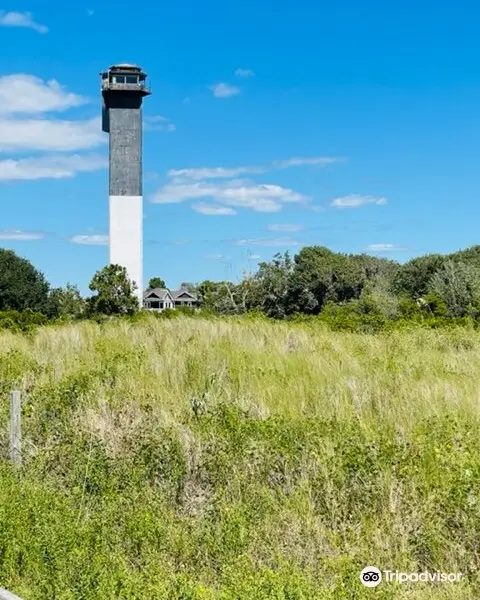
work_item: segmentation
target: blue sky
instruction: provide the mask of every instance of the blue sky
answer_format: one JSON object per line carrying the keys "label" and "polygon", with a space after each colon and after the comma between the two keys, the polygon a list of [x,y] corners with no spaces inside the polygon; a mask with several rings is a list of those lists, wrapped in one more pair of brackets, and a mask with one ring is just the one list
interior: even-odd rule
{"label": "blue sky", "polygon": [[236,280],[279,251],[297,252],[303,245],[324,245],[338,252],[366,252],[402,261],[429,252],[450,252],[479,243],[480,153],[480,45],[477,28],[480,10],[473,2],[437,3],[358,1],[275,3],[262,0],[194,1],[130,4],[128,10],[109,0],[86,4],[33,0],[21,5],[13,2],[0,8],[0,244],[30,259],[55,286],[75,282],[84,293],[93,274],[108,262],[106,239],[108,221],[107,136],[101,132],[99,72],[115,62],[137,62],[148,72],[153,93],[145,102],[144,173],[144,278],[161,275],[172,288],[184,281],[226,278]]}

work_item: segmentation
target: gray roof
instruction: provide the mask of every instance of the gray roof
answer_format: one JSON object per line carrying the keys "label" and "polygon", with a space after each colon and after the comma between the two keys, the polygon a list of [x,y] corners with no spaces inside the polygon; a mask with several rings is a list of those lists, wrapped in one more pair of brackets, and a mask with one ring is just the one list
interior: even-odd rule
{"label": "gray roof", "polygon": [[193,293],[188,291],[187,289],[171,290],[164,288],[153,288],[155,289],[150,289],[143,292],[143,298],[145,299],[149,297],[154,293],[160,300],[164,300],[169,294],[174,300],[185,294],[188,296],[188,299],[197,300],[197,296]]}
{"label": "gray roof", "polygon": [[175,299],[179,298],[182,294],[186,294],[195,300],[197,299],[196,295],[193,293],[184,288],[183,289],[175,290],[171,290],[171,294],[174,299]]}
{"label": "gray roof", "polygon": [[160,300],[164,300],[168,294],[172,295],[171,294],[169,290],[165,288],[156,288],[145,291],[143,294],[144,299],[151,296],[153,294],[155,294]]}
{"label": "gray roof", "polygon": [[141,69],[137,65],[128,63],[118,63],[116,64],[111,66],[110,69],[124,68],[129,69]]}

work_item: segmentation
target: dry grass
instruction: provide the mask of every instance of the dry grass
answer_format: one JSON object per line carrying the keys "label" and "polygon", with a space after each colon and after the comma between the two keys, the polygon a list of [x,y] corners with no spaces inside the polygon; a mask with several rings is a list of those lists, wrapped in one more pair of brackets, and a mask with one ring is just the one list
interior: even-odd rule
{"label": "dry grass", "polygon": [[[20,504],[19,517],[26,514],[20,497],[49,497],[65,524],[39,526],[37,534],[60,545],[55,552],[89,554],[80,538],[66,550],[57,538],[72,535],[69,518],[96,536],[97,520],[110,523],[105,539],[126,564],[111,566],[106,549],[98,549],[99,564],[86,569],[97,582],[71,591],[77,566],[55,559],[63,578],[55,598],[130,598],[145,597],[224,600],[368,598],[374,590],[358,589],[358,565],[379,562],[383,568],[475,571],[479,565],[475,541],[478,529],[480,466],[476,439],[469,428],[479,421],[480,334],[460,329],[449,332],[422,330],[374,336],[331,332],[318,326],[235,319],[215,320],[188,319],[159,320],[153,318],[137,323],[122,322],[101,326],[90,322],[42,329],[32,338],[0,333],[0,378],[3,394],[14,387],[24,390],[25,480],[15,482],[10,471],[0,471],[0,477]],[[19,566],[10,543],[23,547],[27,534],[22,525],[6,536],[7,512],[0,513],[0,577],[30,598],[50,599],[53,587],[38,583],[47,577],[41,548],[33,550],[25,568]],[[473,599],[479,590],[475,578],[467,584],[379,586],[378,598]],[[113,569],[125,586],[144,591],[120,591],[101,569]],[[0,406],[0,423],[7,424],[7,406]],[[149,537],[161,529],[161,541]],[[141,558],[144,570],[131,565]],[[17,577],[26,569],[23,587]],[[135,515],[125,507],[131,502]]]}
{"label": "dry grass", "polygon": [[102,329],[91,322],[59,328],[43,328],[33,340],[5,333],[0,335],[0,345],[4,352],[17,350],[32,362],[32,369],[25,368],[18,382],[19,387],[42,386],[55,383],[68,375],[102,369],[116,373],[116,379],[109,388],[103,384],[91,393],[97,404],[101,420],[106,395],[139,405],[147,403],[170,419],[176,420],[181,413],[189,409],[189,397],[209,392],[209,402],[232,401],[245,408],[254,408],[262,414],[280,414],[288,416],[328,416],[365,421],[372,419],[407,427],[419,417],[434,416],[454,410],[478,415],[480,396],[478,381],[480,358],[480,334],[475,332],[444,332],[434,331],[398,332],[385,337],[330,332],[326,330],[276,323],[181,319],[158,321],[153,319],[145,324],[123,324]]}

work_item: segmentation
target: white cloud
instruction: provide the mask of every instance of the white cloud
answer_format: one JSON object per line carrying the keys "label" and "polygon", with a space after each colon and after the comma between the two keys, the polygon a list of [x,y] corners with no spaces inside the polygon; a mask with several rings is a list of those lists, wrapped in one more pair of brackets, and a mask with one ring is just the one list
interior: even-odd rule
{"label": "white cloud", "polygon": [[155,203],[177,203],[185,200],[210,197],[219,202],[231,206],[249,208],[258,212],[275,212],[281,209],[282,203],[298,202],[308,200],[308,198],[288,188],[272,184],[256,184],[243,180],[232,180],[224,183],[211,183],[203,181],[187,183],[174,181],[164,186],[151,200]]}
{"label": "white cloud", "polygon": [[269,198],[259,198],[239,197],[235,197],[228,200],[228,203],[234,206],[246,208],[249,208],[257,212],[271,213],[280,211],[282,207],[280,203],[273,199]]}
{"label": "white cloud", "polygon": [[168,122],[169,120],[168,118],[161,115],[155,115],[151,116],[147,116],[145,117],[145,121],[154,123],[157,122]]}
{"label": "white cloud", "polygon": [[379,244],[371,244],[367,246],[366,250],[369,251],[379,252],[398,251],[402,251],[407,249],[403,246],[400,246],[392,244],[385,243],[381,243]]}
{"label": "white cloud", "polygon": [[218,98],[223,98],[232,96],[236,95],[240,93],[240,88],[227,83],[219,83],[214,85],[210,88],[213,92],[214,96]]}
{"label": "white cloud", "polygon": [[316,165],[323,165],[323,166],[344,160],[336,157],[295,157],[285,160],[274,161],[273,166],[280,169],[293,167],[297,166]]}
{"label": "white cloud", "polygon": [[95,154],[88,155],[49,155],[33,158],[0,160],[0,181],[19,180],[33,180],[46,178],[59,179],[72,177],[79,172],[87,172],[105,168],[107,164],[107,159],[103,156]]}
{"label": "white cloud", "polygon": [[229,260],[230,258],[230,256],[228,256],[220,254],[210,254],[205,256],[205,258],[212,260]]}
{"label": "white cloud", "polygon": [[176,130],[176,125],[169,122],[170,120],[166,117],[159,115],[154,116],[149,116],[145,117],[143,125],[146,131],[165,131],[172,132]]}
{"label": "white cloud", "polygon": [[272,224],[267,226],[268,231],[279,232],[297,232],[303,229],[303,225],[293,224]]}
{"label": "white cloud", "polygon": [[171,178],[177,178],[198,180],[237,177],[244,174],[261,174],[267,172],[272,168],[283,169],[296,166],[309,165],[327,165],[342,160],[334,157],[314,157],[312,158],[295,158],[279,161],[275,161],[269,166],[252,166],[230,167],[211,167],[180,169],[172,169],[166,174]]}
{"label": "white cloud", "polygon": [[101,235],[95,234],[93,235],[76,235],[71,238],[71,242],[78,244],[87,245],[108,245],[108,235]]}
{"label": "white cloud", "polygon": [[231,168],[219,167],[213,168],[199,168],[171,170],[166,174],[171,178],[200,180],[209,179],[215,179],[237,177],[240,175],[250,173],[264,173],[265,169],[261,167],[235,167]]}
{"label": "white cloud", "polygon": [[7,158],[0,161],[0,181],[31,180],[46,178],[58,179],[72,177],[78,172],[98,170],[105,167],[107,163],[105,156],[94,154],[57,154],[90,149],[106,142],[107,138],[101,131],[100,117],[87,120],[64,120],[44,117],[45,113],[65,110],[85,104],[89,100],[67,90],[55,80],[46,81],[31,75],[17,74],[0,77],[0,152],[19,153],[40,151],[54,154],[22,158]]}
{"label": "white cloud", "polygon": [[245,69],[239,68],[235,71],[235,75],[239,77],[251,77],[255,75],[254,71],[250,69]]}
{"label": "white cloud", "polygon": [[386,199],[382,197],[376,197],[368,195],[365,196],[361,195],[349,195],[345,196],[336,198],[331,202],[331,206],[340,208],[353,207],[359,207],[368,204],[383,205],[387,203]]}
{"label": "white cloud", "polygon": [[234,209],[227,207],[221,206],[211,205],[204,203],[200,203],[192,206],[193,210],[201,214],[208,215],[235,215],[238,213]]}
{"label": "white cloud", "polygon": [[40,33],[44,34],[48,32],[48,27],[40,24],[35,21],[31,12],[12,12],[0,11],[0,26],[23,27],[32,29]]}
{"label": "white cloud", "polygon": [[[273,213],[281,210],[283,204],[290,203],[307,203],[311,198],[292,189],[270,183],[259,184],[246,179],[240,179],[239,176],[247,174],[262,174],[276,168],[282,169],[305,164],[328,164],[337,160],[331,157],[315,157],[313,158],[297,158],[281,161],[276,161],[267,166],[211,167],[176,169],[169,170],[167,174],[170,181],[155,193],[151,201],[155,203],[176,203],[192,199],[211,198],[217,202],[228,206],[248,208],[257,212]],[[225,179],[229,181],[212,181]]]}
{"label": "white cloud", "polygon": [[58,152],[65,151],[73,151],[95,147],[106,142],[106,136],[102,133],[99,117],[89,120],[77,121],[45,119],[0,119],[0,152],[29,150],[52,151]]}
{"label": "white cloud", "polygon": [[247,256],[248,260],[260,260],[261,258],[262,257],[258,254],[250,254]]}
{"label": "white cloud", "polygon": [[275,184],[248,184],[242,185],[241,179],[237,181],[239,185],[234,185],[234,181],[230,182],[230,186],[225,187],[220,193],[220,197],[227,201],[232,201],[234,200],[242,202],[243,199],[262,199],[266,198],[278,200],[284,202],[299,202],[308,198],[292,190]]}
{"label": "white cloud", "polygon": [[20,230],[5,230],[0,232],[0,240],[5,240],[28,241],[32,241],[39,240],[45,238],[45,234],[40,232],[28,232]]}
{"label": "white cloud", "polygon": [[243,246],[252,246],[275,247],[277,246],[284,247],[298,246],[301,243],[291,238],[274,238],[270,239],[260,238],[255,238],[253,239],[247,239],[237,240],[234,245]]}
{"label": "white cloud", "polygon": [[177,183],[173,182],[166,185],[162,188],[153,196],[152,201],[155,203],[169,204],[170,203],[178,203],[188,199],[203,198],[211,196],[215,196],[216,190],[215,185],[210,185],[204,182],[194,183]]}
{"label": "white cloud", "polygon": [[68,91],[59,83],[55,80],[44,81],[38,77],[26,74],[13,74],[0,77],[0,114],[39,114],[51,111],[61,111],[87,103],[88,99]]}

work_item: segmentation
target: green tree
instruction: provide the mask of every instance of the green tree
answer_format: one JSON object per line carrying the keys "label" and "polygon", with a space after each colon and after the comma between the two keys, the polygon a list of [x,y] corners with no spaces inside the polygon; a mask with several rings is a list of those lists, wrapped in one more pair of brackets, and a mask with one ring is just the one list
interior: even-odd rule
{"label": "green tree", "polygon": [[126,268],[119,265],[111,264],[96,272],[89,286],[90,290],[97,293],[88,299],[88,313],[91,315],[99,314],[110,315],[133,314],[139,310],[138,301],[134,293],[137,288],[136,284],[128,279]]}
{"label": "green tree", "polygon": [[251,284],[251,298],[248,308],[258,308],[268,316],[275,318],[283,318],[291,312],[289,300],[290,296],[291,280],[293,272],[293,261],[287,251],[284,255],[277,253],[271,262],[261,262],[257,272],[253,278]]}
{"label": "green tree", "polygon": [[324,247],[315,246],[303,248],[295,257],[295,265],[291,282],[290,307],[297,312],[318,314],[326,302],[342,303],[359,297],[367,279],[364,262],[355,257],[343,254],[335,253]]}
{"label": "green tree", "polygon": [[43,274],[36,269],[27,259],[19,257],[12,250],[0,249],[0,310],[15,310],[22,311],[26,309],[45,314],[48,309],[49,295],[49,285]]}
{"label": "green tree", "polygon": [[217,287],[217,283],[213,281],[209,280],[205,280],[196,285],[197,294],[200,306],[207,309],[212,310],[214,306],[214,295],[216,291]]}
{"label": "green tree", "polygon": [[52,289],[50,293],[49,300],[50,307],[49,316],[64,318],[81,318],[85,313],[86,307],[86,303],[77,286],[67,283],[65,288],[60,287]]}
{"label": "green tree", "polygon": [[248,299],[249,308],[258,308],[270,317],[281,318],[293,313],[318,314],[326,302],[340,303],[359,298],[365,285],[369,282],[376,285],[382,285],[386,295],[390,291],[391,283],[399,265],[391,261],[365,255],[350,255],[335,253],[325,247],[314,246],[303,248],[292,260],[288,253],[275,255],[272,261],[260,263],[259,268],[250,285]]}
{"label": "green tree", "polygon": [[220,312],[223,297],[225,294],[226,287],[234,285],[229,282],[223,281],[217,282],[209,280],[206,280],[196,285],[196,292],[201,308],[210,311]]}
{"label": "green tree", "polygon": [[166,288],[166,284],[164,280],[158,277],[154,277],[149,280],[148,286],[148,290],[154,289],[157,288]]}
{"label": "green tree", "polygon": [[389,319],[395,319],[399,317],[401,313],[400,300],[398,296],[394,294],[392,289],[394,279],[400,267],[398,263],[384,259],[362,255],[352,256],[352,258],[360,263],[364,271],[365,281],[358,302],[358,307],[360,311],[368,314],[376,314]]}
{"label": "green tree", "polygon": [[465,264],[473,265],[479,267],[480,267],[480,245],[475,245],[470,247],[463,250],[458,251],[447,256],[446,258],[452,260],[456,262],[461,262]]}
{"label": "green tree", "polygon": [[443,299],[435,292],[432,291],[427,294],[416,301],[417,308],[421,311],[422,317],[428,316],[441,317],[449,317],[449,309],[447,305]]}
{"label": "green tree", "polygon": [[375,287],[380,287],[386,291],[392,291],[393,282],[402,266],[395,261],[365,254],[359,255],[349,255],[350,259],[360,266],[366,281],[370,283]]}
{"label": "green tree", "polygon": [[199,300],[201,308],[208,311],[213,311],[220,314],[240,314],[247,311],[250,306],[250,300],[251,280],[247,278],[238,285],[228,281],[223,281],[217,282],[206,280],[195,286],[194,290]]}
{"label": "green tree", "polygon": [[431,254],[419,257],[413,259],[401,266],[397,274],[393,283],[393,288],[396,293],[401,296],[407,296],[415,300],[423,296],[428,293],[430,281],[435,273],[442,267],[446,260],[445,256],[438,254]]}
{"label": "green tree", "polygon": [[466,264],[462,262],[455,262],[449,259],[432,277],[429,283],[429,291],[437,296],[446,306],[448,310],[448,315],[452,317],[462,317],[477,311],[480,306],[480,268],[472,264]]}
{"label": "green tree", "polygon": [[358,301],[358,305],[360,312],[369,313],[374,313],[382,316],[388,319],[397,319],[400,315],[400,306],[399,299],[382,286],[381,285],[375,286],[376,285],[371,286],[367,284],[363,290]]}

